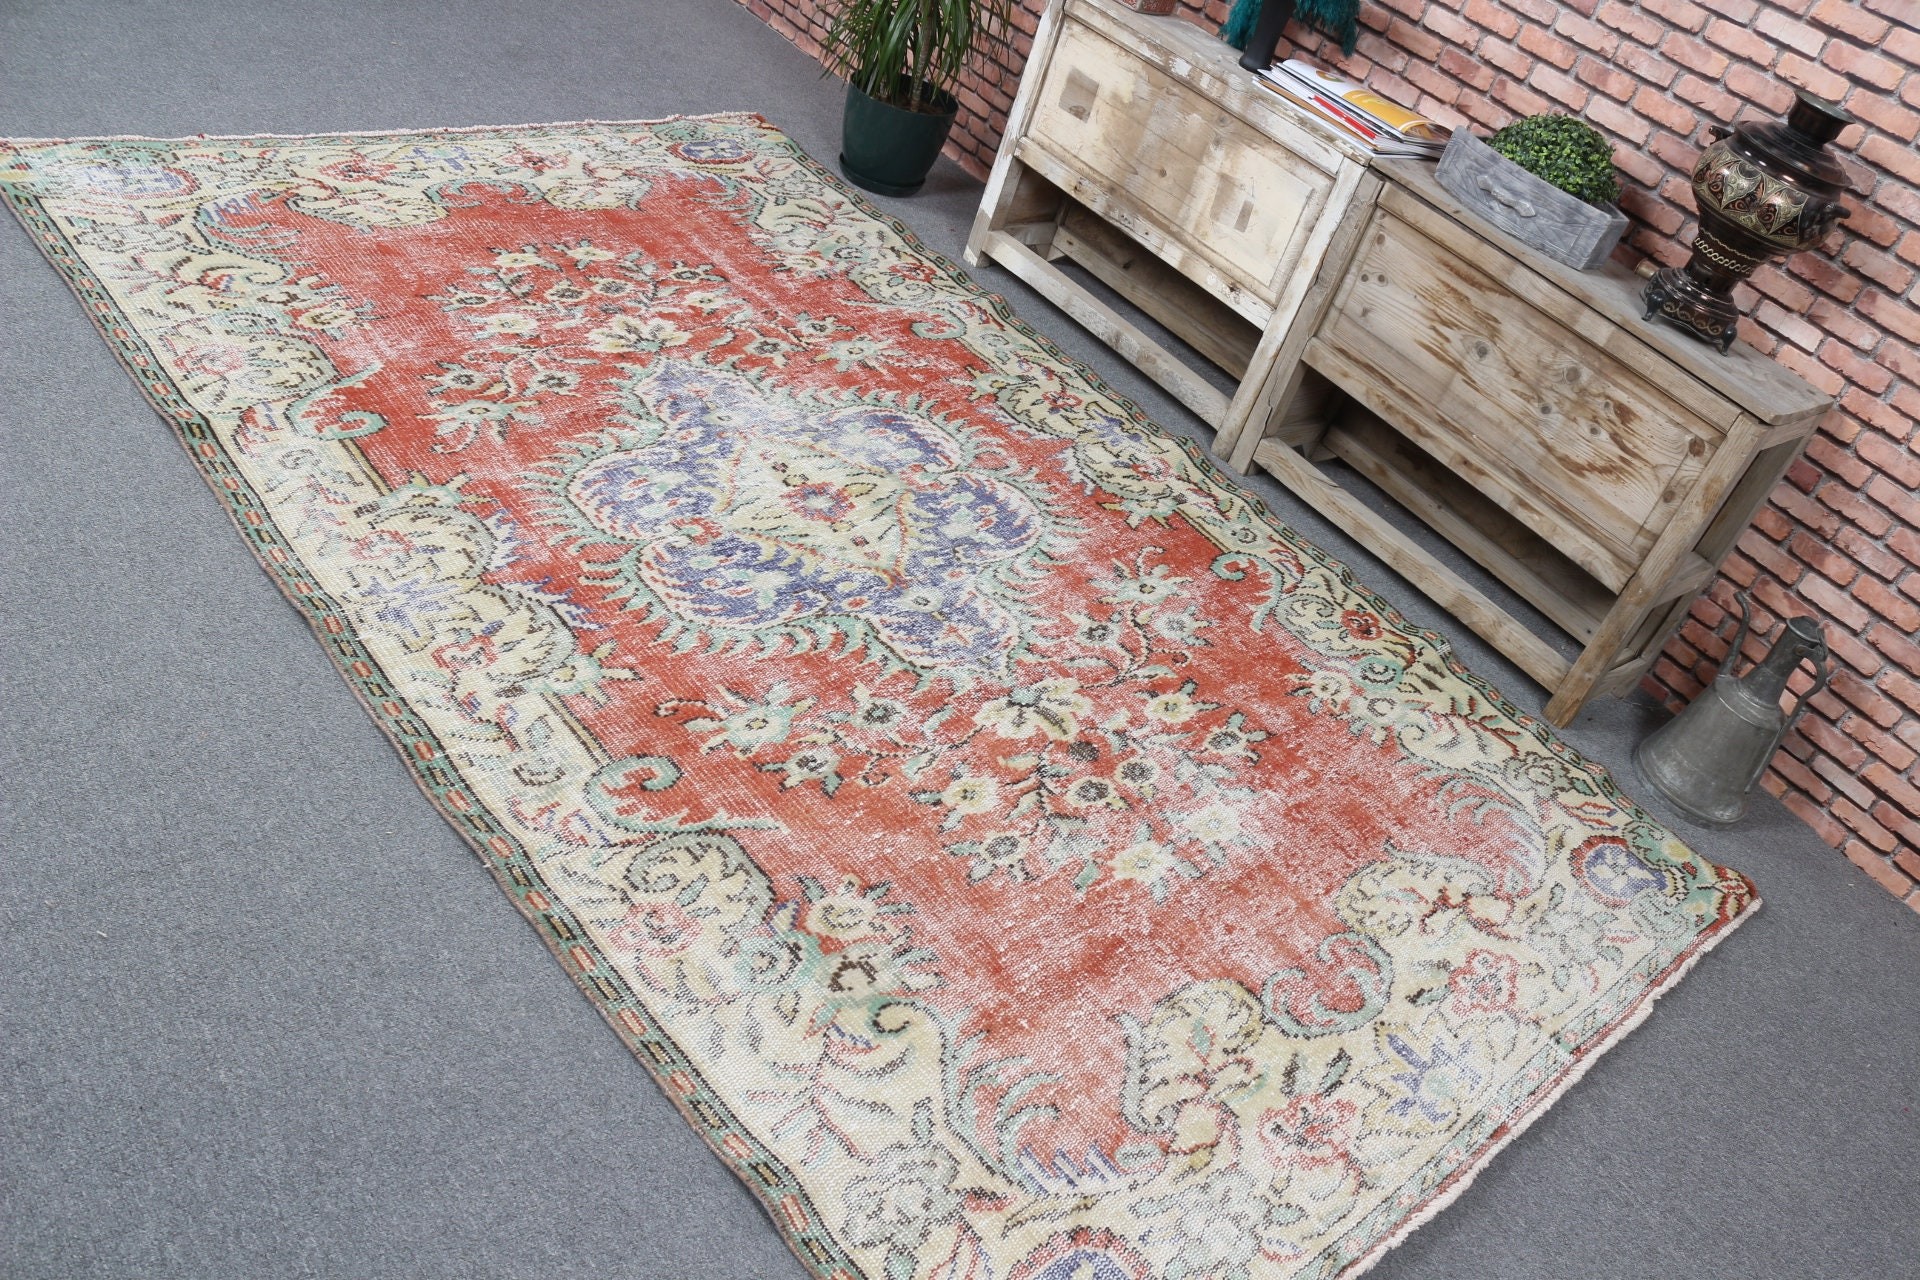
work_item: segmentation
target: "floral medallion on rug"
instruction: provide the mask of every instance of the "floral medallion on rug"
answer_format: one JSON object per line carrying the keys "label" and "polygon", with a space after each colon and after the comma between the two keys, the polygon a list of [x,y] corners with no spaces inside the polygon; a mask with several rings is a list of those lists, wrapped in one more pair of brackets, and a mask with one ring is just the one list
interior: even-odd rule
{"label": "floral medallion on rug", "polygon": [[1744,878],[1699,859],[1584,762],[1216,471],[836,182],[760,117],[334,137],[0,142],[0,187],[443,813],[474,845],[590,998],[819,1276],[876,1280],[1246,1280],[1355,1272],[1444,1202],[1757,901]]}

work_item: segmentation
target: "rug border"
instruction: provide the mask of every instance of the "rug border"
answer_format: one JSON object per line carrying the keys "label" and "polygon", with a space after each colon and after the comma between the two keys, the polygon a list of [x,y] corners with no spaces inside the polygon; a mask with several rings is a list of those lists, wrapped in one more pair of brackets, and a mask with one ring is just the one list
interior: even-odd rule
{"label": "rug border", "polygon": [[106,142],[164,142],[169,143],[273,141],[324,141],[366,138],[426,136],[446,134],[482,134],[584,126],[629,127],[679,122],[733,119],[757,119],[788,136],[759,111],[736,110],[705,113],[682,113],[622,120],[589,119],[512,124],[405,127],[302,133],[269,133],[162,135],[123,134],[37,137],[0,135],[0,143],[38,146]]}
{"label": "rug border", "polygon": [[[598,964],[582,964],[568,953],[572,914],[532,903],[508,866],[509,858],[532,863],[522,848],[506,854],[473,827],[473,815],[436,794],[420,757],[390,718],[381,714],[342,650],[343,635],[329,631],[312,593],[302,593],[264,550],[259,527],[249,528],[240,508],[247,498],[217,483],[188,438],[185,421],[161,403],[98,307],[91,304],[79,285],[94,276],[74,253],[69,266],[52,253],[28,217],[41,202],[0,182],[0,195],[44,258],[68,286],[104,342],[181,445],[266,576],[304,619],[353,695],[398,753],[418,790],[470,847],[577,987],[645,1069],[660,1091],[757,1201],[802,1265],[824,1280],[849,1280],[865,1274],[840,1248],[785,1161],[771,1161],[798,1192],[775,1201],[776,1188],[749,1176],[748,1160],[721,1146],[720,1125],[692,1110],[696,1100],[732,1115],[707,1088],[703,1099],[673,1082],[673,1074],[701,1075],[673,1037],[657,1026],[634,1027],[620,1017],[624,1009],[646,1007],[614,972],[617,996],[596,987]],[[928,247],[913,230],[845,182],[760,111],[725,111],[622,120],[594,119],[498,125],[439,126],[284,134],[107,135],[51,138],[0,137],[0,142],[27,146],[119,141],[188,144],[263,140],[324,142],[399,137],[496,134],[589,127],[631,128],[685,121],[758,121],[815,176],[987,304],[996,317],[1114,401],[1139,425],[1180,446],[1203,479],[1243,501],[1268,527],[1336,577],[1394,628],[1429,645],[1438,660],[1550,753],[1591,773],[1609,800],[1680,839],[1679,834],[1623,791],[1609,768],[1564,742],[1555,728],[1510,701],[1491,681],[1464,665],[1445,633],[1410,622],[1389,600],[1359,580],[1345,562],[1286,524],[1263,499],[1196,441],[1160,425],[1098,373],[1019,317],[1005,297],[979,284],[963,265]],[[1664,971],[1624,1005],[1611,1022],[1569,1050],[1573,1061],[1526,1097],[1524,1104],[1387,1231],[1330,1276],[1357,1277],[1459,1198],[1490,1162],[1577,1083],[1604,1054],[1652,1014],[1654,1004],[1763,903],[1745,874],[1701,858],[1746,885],[1746,899],[1740,910],[1700,931]],[[836,1259],[808,1258],[801,1240],[822,1240]],[[649,1046],[664,1040],[679,1063],[658,1062]],[[439,745],[431,732],[412,735],[412,741]],[[283,537],[269,515],[274,539]]]}
{"label": "rug border", "polygon": [[[1658,999],[1674,988],[1700,960],[1760,909],[1764,902],[1750,876],[1700,855],[1669,824],[1647,810],[1622,789],[1608,766],[1565,743],[1554,726],[1511,702],[1490,680],[1465,665],[1444,633],[1412,622],[1391,602],[1360,580],[1343,560],[1286,524],[1264,499],[1197,442],[1155,423],[1135,402],[1105,382],[1096,371],[1024,323],[1000,294],[982,289],[1000,317],[1037,342],[1047,354],[1066,363],[1125,408],[1136,421],[1179,445],[1207,478],[1243,500],[1272,529],[1303,550],[1370,605],[1390,625],[1429,644],[1450,673],[1466,681],[1552,753],[1594,774],[1603,794],[1630,814],[1664,829],[1704,863],[1731,874],[1746,887],[1746,901],[1739,911],[1700,931],[1661,974],[1627,1002],[1611,1022],[1570,1050],[1573,1061],[1525,1098],[1524,1105],[1493,1129],[1488,1141],[1466,1158],[1377,1240],[1328,1275],[1328,1280],[1350,1280],[1363,1274],[1457,1200],[1494,1158],[1553,1106],[1609,1051],[1650,1016]],[[856,201],[893,225],[914,247],[974,283],[958,265],[923,246],[910,230],[851,191]]]}
{"label": "rug border", "polygon": [[1756,893],[1745,909],[1698,936],[1653,985],[1649,986],[1610,1026],[1584,1044],[1567,1067],[1528,1098],[1525,1108],[1502,1127],[1506,1131],[1483,1146],[1386,1234],[1337,1273],[1336,1277],[1358,1277],[1371,1269],[1390,1252],[1447,1209],[1468,1190],[1478,1175],[1503,1151],[1555,1105],[1603,1056],[1650,1017],[1658,1000],[1675,988],[1694,966],[1741,925],[1747,923],[1762,904]]}
{"label": "rug border", "polygon": [[[90,302],[84,286],[105,288],[76,251],[57,257],[32,222],[36,215],[51,222],[39,200],[0,181],[0,196],[32,243],[65,284],[108,349],[176,440],[264,574],[310,630],[352,696],[392,747],[417,790],[476,857],[555,961],[685,1123],[750,1194],[801,1266],[821,1280],[872,1280],[840,1246],[806,1188],[785,1162],[766,1149],[713,1091],[692,1059],[615,969],[602,970],[590,951],[582,962],[575,913],[544,895],[547,882],[519,842],[497,826],[482,831],[474,815],[490,813],[476,796],[468,807],[451,803],[428,773],[445,750],[431,730],[405,731],[406,716],[386,715],[376,704],[377,694],[351,664],[357,652],[375,672],[385,674],[349,628],[336,634],[327,627],[332,602],[324,592],[303,592],[285,564],[275,563],[266,546],[286,547],[291,566],[301,564],[269,510],[242,477],[238,491],[223,485],[189,432],[196,422],[214,439],[205,416],[181,398],[176,409],[158,398],[148,372],[133,358],[146,345],[129,322],[119,335],[109,325],[125,314],[108,298],[110,312]],[[590,121],[281,135],[32,139],[0,137],[0,143],[59,144],[104,141],[194,142],[281,139],[344,142],[362,138],[497,133],[589,126],[636,127],[688,120],[756,120],[780,136],[809,167],[820,168],[783,130],[757,111],[673,115],[625,122]],[[748,1148],[743,1155],[722,1145],[728,1136],[738,1136]],[[251,526],[244,516],[249,506],[263,514],[265,527]],[[456,771],[449,788],[472,793]],[[723,1119],[698,1114],[705,1105]]]}

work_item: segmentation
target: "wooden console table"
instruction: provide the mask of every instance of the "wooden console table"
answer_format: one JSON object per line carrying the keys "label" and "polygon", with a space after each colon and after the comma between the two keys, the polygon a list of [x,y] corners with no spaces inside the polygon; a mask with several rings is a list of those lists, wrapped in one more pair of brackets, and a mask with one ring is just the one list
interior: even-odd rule
{"label": "wooden console table", "polygon": [[[1590,696],[1630,691],[1821,419],[1831,401],[1781,366],[1738,344],[1730,356],[1640,318],[1639,280],[1617,265],[1582,273],[1542,258],[1459,208],[1422,161],[1381,161],[1256,85],[1228,47],[1182,19],[1145,17],[1103,0],[1055,0],[1044,19],[968,247],[968,260],[995,259],[1118,350],[1216,429],[1214,450],[1240,472],[1259,465],[1551,690],[1545,717],[1565,726]],[[1570,635],[1582,650],[1572,661],[1315,464],[1336,458],[1352,467]],[[1056,264],[1064,257],[1153,318],[1238,382],[1229,396]]]}
{"label": "wooden console table", "polygon": [[[1285,338],[1325,297],[1327,264],[1347,257],[1381,183],[1367,168],[1368,152],[1255,84],[1229,47],[1187,21],[1142,16],[1105,0],[1055,0],[1044,15],[968,245],[967,262],[993,258],[1120,352],[1225,438],[1242,434]],[[1153,317],[1240,383],[1234,395],[1225,393],[1054,264],[1064,257]]]}

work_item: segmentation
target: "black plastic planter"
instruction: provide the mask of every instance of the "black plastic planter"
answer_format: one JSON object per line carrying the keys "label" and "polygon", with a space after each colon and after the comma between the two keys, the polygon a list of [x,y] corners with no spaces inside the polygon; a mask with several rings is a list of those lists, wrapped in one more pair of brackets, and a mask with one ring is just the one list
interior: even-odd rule
{"label": "black plastic planter", "polygon": [[909,196],[920,188],[943,147],[957,112],[957,100],[942,92],[938,100],[945,109],[939,113],[903,109],[872,97],[849,83],[843,123],[843,149],[839,159],[842,172],[854,185],[887,196]]}

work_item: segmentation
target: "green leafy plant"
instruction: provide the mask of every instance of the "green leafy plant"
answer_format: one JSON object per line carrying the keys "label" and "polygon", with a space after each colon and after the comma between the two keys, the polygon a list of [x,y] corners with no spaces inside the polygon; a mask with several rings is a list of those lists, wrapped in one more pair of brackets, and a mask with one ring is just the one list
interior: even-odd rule
{"label": "green leafy plant", "polygon": [[1547,114],[1528,117],[1493,133],[1488,146],[1540,178],[1583,201],[1599,205],[1609,204],[1618,198],[1621,189],[1613,165],[1611,144],[1592,126],[1571,116]]}
{"label": "green leafy plant", "polygon": [[987,36],[1010,36],[1012,0],[841,0],[824,39],[823,60],[829,72],[848,79],[857,89],[881,101],[912,110],[940,112],[978,42]]}

